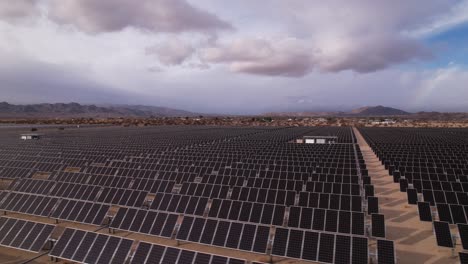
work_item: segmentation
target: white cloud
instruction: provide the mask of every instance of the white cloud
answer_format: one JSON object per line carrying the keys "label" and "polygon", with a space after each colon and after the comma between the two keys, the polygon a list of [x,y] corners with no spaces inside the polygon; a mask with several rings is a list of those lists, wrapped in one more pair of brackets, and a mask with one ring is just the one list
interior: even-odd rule
{"label": "white cloud", "polygon": [[[249,18],[242,17],[244,24],[249,24],[244,20],[251,19],[252,24],[269,19],[272,26],[261,32],[262,37],[251,37],[243,35],[241,31],[233,37],[225,39],[210,49],[204,49],[202,59],[215,63],[226,63],[232,71],[263,75],[293,76],[298,77],[308,74],[315,69],[326,72],[336,72],[348,70],[361,73],[374,72],[391,66],[416,60],[425,60],[431,58],[431,51],[419,40],[406,34],[407,31],[417,29],[435,19],[440,15],[450,11],[455,1],[405,1],[401,0],[389,2],[364,0],[349,2],[333,0],[326,3],[298,0],[290,1],[270,1],[267,8],[264,3],[251,3],[242,2],[246,9],[253,9]],[[238,12],[243,13],[243,9],[236,5]]]}
{"label": "white cloud", "polygon": [[302,42],[296,39],[260,39],[248,38],[244,39],[238,39],[228,43],[224,43],[201,50],[201,60],[212,63],[229,63],[231,71],[254,74],[276,76],[276,75],[293,77],[302,76],[311,71],[313,66],[312,58],[313,52],[304,47]]}

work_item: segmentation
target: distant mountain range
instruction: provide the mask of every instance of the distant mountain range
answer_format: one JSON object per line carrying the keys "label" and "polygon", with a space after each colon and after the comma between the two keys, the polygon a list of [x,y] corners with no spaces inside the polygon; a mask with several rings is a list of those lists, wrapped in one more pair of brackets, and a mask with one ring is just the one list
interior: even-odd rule
{"label": "distant mountain range", "polygon": [[109,105],[105,106],[87,105],[83,105],[76,103],[58,103],[50,104],[46,103],[40,104],[16,105],[5,102],[0,102],[0,118],[72,118],[76,117],[95,118],[107,118],[111,117],[115,118],[120,117],[140,117],[144,118],[155,117],[176,117],[195,116],[199,114],[181,110],[163,107],[135,105]]}
{"label": "distant mountain range", "polygon": [[[38,104],[16,105],[5,102],[0,102],[0,118],[7,119],[15,118],[24,119],[77,118],[140,118],[163,117],[193,117],[201,115],[214,117],[214,114],[200,114],[182,110],[163,107],[138,105],[84,105],[77,103],[58,103],[50,104],[48,103]],[[274,112],[262,114],[261,116],[292,117],[402,117],[412,119],[453,120],[468,120],[468,113],[454,113],[426,112],[410,113],[399,109],[382,106],[369,106],[355,109],[350,111],[322,112]]]}
{"label": "distant mountain range", "polygon": [[383,116],[404,116],[411,115],[411,113],[399,109],[378,105],[380,106],[370,106],[358,108],[347,112],[277,112],[267,113],[264,115],[281,116],[323,116],[354,117],[360,117]]}

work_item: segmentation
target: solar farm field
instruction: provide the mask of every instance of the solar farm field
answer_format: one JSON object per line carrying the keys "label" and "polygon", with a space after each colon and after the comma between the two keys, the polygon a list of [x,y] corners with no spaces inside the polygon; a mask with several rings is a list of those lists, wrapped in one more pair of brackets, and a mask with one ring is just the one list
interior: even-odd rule
{"label": "solar farm field", "polygon": [[392,128],[360,128],[361,133],[379,160],[391,177],[392,181],[406,197],[405,201],[409,207],[416,209],[418,218],[421,222],[421,229],[430,225],[432,229],[433,241],[440,248],[436,249],[443,252],[443,247],[452,252],[452,258],[444,261],[451,263],[467,263],[464,250],[468,250],[468,129]]}
{"label": "solar farm field", "polygon": [[[26,127],[0,127],[0,210],[4,214],[0,219],[0,262],[17,263],[48,263],[52,260],[69,263],[362,263],[457,263],[462,247],[453,242],[461,241],[463,248],[468,244],[468,229],[465,205],[467,170],[467,131],[454,129],[407,129],[327,127],[237,127],[186,126],[134,127],[90,127],[58,129],[52,126],[39,128],[40,140],[20,140],[20,134],[28,132]],[[299,139],[322,136],[335,139],[331,144],[303,144]]]}

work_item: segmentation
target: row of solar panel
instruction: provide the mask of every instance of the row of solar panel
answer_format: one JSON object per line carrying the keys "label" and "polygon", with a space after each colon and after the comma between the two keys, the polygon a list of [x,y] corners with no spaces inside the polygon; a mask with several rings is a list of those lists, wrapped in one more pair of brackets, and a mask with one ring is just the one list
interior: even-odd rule
{"label": "row of solar panel", "polygon": [[67,228],[65,230],[49,254],[50,256],[73,261],[80,263],[107,263],[124,264],[127,258],[133,243],[133,240],[91,232],[75,229]]}
{"label": "row of solar panel", "polygon": [[[234,176],[212,175],[204,175],[200,177],[200,183],[236,186],[243,186],[261,188],[302,191],[305,181],[307,184],[306,190],[312,190],[316,189],[314,185],[319,184],[335,183],[352,184],[359,184],[359,176],[328,175],[324,174],[314,174],[302,180],[268,179],[270,178],[249,178]],[[56,181],[95,185],[122,188],[128,188],[147,191],[151,193],[158,192],[164,192],[169,189],[175,184],[160,187],[159,182],[164,182],[164,180],[157,180],[115,176],[100,176],[82,173],[72,173],[70,172],[64,173],[63,172],[57,175],[51,175],[48,179]],[[197,181],[195,175],[186,175],[191,177],[186,177],[180,182],[192,182]],[[321,187],[321,189],[331,189],[331,187]],[[163,187],[165,190],[158,190]]]}
{"label": "row of solar panel", "polygon": [[[398,182],[398,180],[404,177],[410,184],[414,181],[425,181],[429,180],[433,181],[450,182],[452,183],[461,182],[462,175],[458,175],[436,174],[429,174],[427,175],[409,172],[405,173],[405,175],[402,175],[402,173],[398,171],[394,171],[394,172],[390,174],[394,177],[394,182]],[[458,186],[457,186],[453,188],[458,188]],[[418,184],[420,183],[415,183]]]}
{"label": "row of solar panel", "polygon": [[[245,264],[248,263],[244,260],[222,256],[203,253],[184,249],[181,249],[143,242],[140,242],[137,247],[135,252],[130,262],[132,264],[156,263],[171,264],[216,264]],[[252,262],[252,264],[260,264],[260,262]]]}
{"label": "row of solar panel", "polygon": [[179,217],[179,215],[170,213],[150,211],[146,210],[123,207],[119,209],[111,223],[109,228],[131,231],[150,235],[171,238],[176,224]]}
{"label": "row of solar panel", "polygon": [[184,217],[177,234],[176,239],[179,240],[215,246],[265,254],[267,250],[268,243],[270,235],[270,227],[268,226],[249,224],[211,219],[207,219],[195,217]]}
{"label": "row of solar panel", "polygon": [[[233,220],[247,222],[282,226],[284,222],[286,207],[281,205],[268,204],[217,199],[213,199],[208,214],[209,217]],[[295,227],[299,227],[299,222],[301,222],[301,228],[311,229],[313,222],[316,230],[323,230],[325,214],[330,215],[326,218],[329,219],[336,214],[335,221],[336,223],[338,213],[340,213],[343,225],[351,224],[350,217],[353,216],[355,229],[353,234],[363,234],[364,226],[364,216],[362,213],[319,209],[315,209],[316,215],[313,208],[291,207],[289,214],[289,226]],[[155,199],[149,209],[155,210],[203,216],[209,199],[183,195],[171,194],[157,194]],[[342,230],[338,232],[351,233],[351,228]],[[362,233],[356,231],[359,226]],[[379,213],[376,209],[375,213]]]}
{"label": "row of solar panel", "polygon": [[[308,168],[314,167],[335,168],[339,168],[338,174],[349,174],[351,170],[355,170],[357,165],[353,162],[354,154],[351,150],[347,152],[342,150],[337,155],[329,150],[325,151],[302,152],[295,150],[283,152],[272,152],[268,153],[268,150],[252,148],[248,146],[241,146],[245,151],[237,152],[229,149],[223,150],[218,150],[203,148],[190,151],[185,151],[179,149],[176,154],[167,151],[165,155],[155,158],[135,159],[129,155],[122,154],[118,157],[108,152],[102,153],[102,155],[92,157],[82,154],[75,158],[48,158],[50,154],[43,153],[28,155],[17,155],[8,159],[0,159],[0,166],[7,167],[25,168],[48,171],[57,171],[75,162],[75,161],[82,165],[90,165],[89,172],[95,174],[113,175],[116,169],[122,170],[121,177],[128,173],[127,169],[136,170],[141,169],[145,171],[173,171],[175,166],[179,166],[183,172],[192,172],[196,173],[205,172],[209,174],[212,170],[216,171],[220,171],[222,175],[239,175],[237,169],[245,169],[248,176],[250,170],[260,171],[307,172],[311,172]],[[236,166],[229,168],[225,168],[223,162],[219,162],[221,157],[243,158],[243,163],[253,165],[243,166]],[[287,159],[283,159],[283,162],[265,163],[261,166],[254,166],[258,160],[279,160],[292,156],[301,156],[305,158],[297,161],[287,161]],[[113,171],[101,171],[99,166],[93,166],[93,164],[102,164],[108,168],[113,168]],[[261,150],[263,154],[250,155]],[[283,145],[279,147],[284,150],[289,145]],[[196,157],[204,156],[204,159]]]}
{"label": "row of solar panel", "polygon": [[[195,217],[185,216],[176,235],[176,239],[186,241],[249,251],[253,251],[259,253],[266,253],[267,245],[270,232],[270,227],[268,226],[249,224],[212,219],[199,218]],[[129,231],[146,233],[153,235],[166,237],[170,238],[173,234],[173,230],[179,216],[162,213],[157,214],[149,211],[121,208],[117,214],[115,219],[111,225],[112,228]],[[353,230],[357,230],[354,225],[340,221],[340,225],[344,225],[348,224],[349,229],[352,225]],[[364,226],[361,224],[361,230],[355,233],[364,234]],[[373,225],[373,230],[377,233],[378,229]],[[336,220],[335,227],[339,224]],[[325,230],[329,232],[334,230]],[[364,220],[362,216],[361,221]]]}
{"label": "row of solar panel", "polygon": [[[71,221],[96,225],[101,225],[110,207],[109,205],[64,199],[59,200],[58,198],[35,195],[16,193],[10,193],[2,203],[0,198],[0,210],[23,213],[25,214],[49,217]],[[2,194],[9,194],[4,192]]]}
{"label": "row of solar panel", "polygon": [[[462,192],[439,191],[423,190],[422,194],[424,201],[431,203],[432,206],[435,206],[435,204],[451,204],[468,205],[468,193]],[[416,189],[407,189],[406,185],[401,185],[404,187],[399,189],[407,193],[409,198],[412,200],[416,197],[418,197]]]}
{"label": "row of solar panel", "polygon": [[291,207],[289,213],[287,226],[291,227],[305,229],[313,229],[313,230],[347,234],[361,235],[365,235],[365,217],[364,213],[356,212],[341,211],[309,208],[303,207]]}
{"label": "row of solar panel", "polygon": [[[85,172],[90,175],[113,176],[120,176],[136,178],[151,178],[168,179],[166,173],[177,172],[179,176],[186,174],[195,176],[208,175],[216,172],[219,175],[225,175],[251,177],[272,178],[279,178],[304,180],[306,175],[313,173],[334,174],[344,176],[353,175],[357,175],[357,170],[354,168],[336,168],[344,165],[340,163],[332,164],[321,164],[311,167],[296,167],[272,169],[268,170],[253,170],[241,169],[241,170],[225,168],[222,166],[230,166],[227,164],[217,166],[220,168],[213,168],[189,166],[182,167],[178,166],[174,166],[155,168],[151,170],[116,168],[111,165],[91,166],[81,165],[81,171]],[[45,166],[37,167],[34,162],[29,166],[24,165],[13,167],[3,166],[7,169],[12,170],[11,172],[5,171],[5,178],[18,176],[19,177],[24,177],[30,173],[35,171],[50,172],[58,172],[69,167],[73,167],[72,165],[52,164],[57,166]],[[350,163],[350,166],[355,166],[355,163]],[[139,167],[143,166],[139,163]],[[21,169],[21,172],[16,170]],[[180,179],[178,182],[182,182]]]}
{"label": "row of solar panel", "polygon": [[[230,199],[235,200],[284,205],[295,205],[296,197],[296,191],[272,190],[263,188],[243,187],[233,187]],[[340,203],[335,203],[329,201],[331,200],[336,201],[337,199],[342,201],[341,210],[351,210],[351,202],[353,205],[352,210],[361,211],[361,203],[360,196],[354,195],[348,195],[308,192],[301,192],[299,195],[299,203],[303,206],[316,207],[324,208],[341,209],[339,208],[332,208],[334,205],[340,207]],[[229,189],[227,186],[192,183],[187,183],[182,185],[179,193],[184,195],[197,196],[226,199],[228,194]]]}
{"label": "row of solar panel", "polygon": [[0,209],[6,211],[10,211],[23,213],[33,215],[48,217],[59,199],[60,198],[42,196],[30,194],[16,193],[0,192],[0,196],[4,196],[5,200],[0,199]]}
{"label": "row of solar panel", "polygon": [[[450,205],[444,204],[437,204],[437,208],[438,216],[439,220],[445,222],[452,224],[468,224],[468,206],[455,205],[451,204]],[[417,202],[418,207],[419,217],[421,221],[426,221],[430,222],[435,220],[433,216],[433,212],[430,203],[426,202]]]}
{"label": "row of solar panel", "polygon": [[448,191],[461,192],[468,192],[468,182],[459,182],[455,181],[453,182],[447,181],[443,181],[437,180],[439,181],[425,180],[413,180],[413,188],[417,190],[421,193],[424,189],[437,191],[438,190]]}
{"label": "row of solar panel", "polygon": [[42,249],[49,238],[51,234],[55,227],[54,225],[50,225],[17,219],[4,217],[0,217],[0,245],[3,246],[34,252],[38,252]]}
{"label": "row of solar panel", "polygon": [[37,194],[48,195],[56,197],[60,197],[90,201],[96,201],[101,203],[112,204],[135,207],[142,207],[148,193],[144,191],[116,188],[104,187],[101,192],[101,187],[90,185],[86,185],[60,182],[56,183],[52,181],[29,179],[23,179],[15,182],[10,187],[10,189],[16,192],[32,193]]}
{"label": "row of solar panel", "polygon": [[281,228],[276,228],[271,255],[284,256],[290,258],[302,259],[312,261],[316,261],[324,263],[340,263],[347,264],[351,263],[355,264],[368,263],[369,256],[368,247],[368,239],[364,237],[355,237],[343,235],[337,235],[326,233],[322,233]]}
{"label": "row of solar panel", "polygon": [[203,216],[205,212],[209,199],[205,197],[201,197],[184,195],[165,193],[158,193],[155,197],[149,208],[152,210],[166,211],[170,212],[174,212],[192,215],[198,215]]}

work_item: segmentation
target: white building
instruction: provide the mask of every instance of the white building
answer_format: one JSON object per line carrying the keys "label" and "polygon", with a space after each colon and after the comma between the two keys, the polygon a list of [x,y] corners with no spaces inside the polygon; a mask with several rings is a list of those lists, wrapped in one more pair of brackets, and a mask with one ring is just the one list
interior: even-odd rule
{"label": "white building", "polygon": [[40,139],[40,135],[38,134],[21,134],[20,138],[23,140],[36,140]]}
{"label": "white building", "polygon": [[333,136],[304,136],[304,143],[307,144],[332,144],[337,142],[338,138],[339,137]]}

